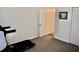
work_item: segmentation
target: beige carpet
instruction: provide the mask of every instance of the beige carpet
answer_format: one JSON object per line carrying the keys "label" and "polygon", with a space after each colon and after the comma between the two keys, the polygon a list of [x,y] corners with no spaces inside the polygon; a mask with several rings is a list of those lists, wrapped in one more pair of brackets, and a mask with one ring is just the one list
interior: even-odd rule
{"label": "beige carpet", "polygon": [[28,50],[23,51],[25,52],[75,52],[79,51],[79,47],[74,45],[63,42],[59,40],[53,38],[53,35],[47,35],[45,36],[44,36],[40,38],[33,39],[32,42],[33,42],[37,45],[36,46]]}

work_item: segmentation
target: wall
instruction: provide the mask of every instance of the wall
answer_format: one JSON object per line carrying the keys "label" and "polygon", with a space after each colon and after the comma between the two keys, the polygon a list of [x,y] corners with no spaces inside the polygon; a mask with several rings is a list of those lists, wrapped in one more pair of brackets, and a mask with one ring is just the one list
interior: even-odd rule
{"label": "wall", "polygon": [[55,8],[50,8],[46,9],[46,14],[47,26],[47,34],[51,34],[50,33],[54,34],[55,30],[55,16],[56,18],[55,13],[56,12]]}
{"label": "wall", "polygon": [[[56,25],[55,38],[56,38],[63,41],[68,42],[70,41],[70,30],[71,26],[70,28],[71,24],[71,20],[72,12],[72,8],[68,7],[64,7],[66,8],[63,7],[61,8],[57,8],[56,17],[57,15],[56,20]],[[59,14],[57,13],[63,11],[61,12],[67,11],[68,13],[68,19],[67,20],[63,20],[59,19],[59,15],[58,17]]]}
{"label": "wall", "polygon": [[71,33],[71,37],[70,41],[71,43],[79,46],[79,8],[73,8],[73,11],[72,20]]}
{"label": "wall", "polygon": [[[22,8],[24,7],[20,8],[13,8],[9,7],[11,8],[0,8],[0,25],[5,26],[10,26],[13,28],[11,29],[16,29],[16,33],[8,34],[7,37],[8,42],[11,44],[21,41],[34,38],[37,37],[38,37],[38,18],[41,19],[41,23],[43,21],[42,18],[43,20],[45,16],[43,16],[45,12],[45,9],[43,9],[39,10],[39,15],[40,15],[42,16],[38,16],[38,8]],[[70,32],[71,20],[72,12],[72,8],[67,7],[69,8],[65,8],[61,7],[63,8],[57,8],[56,7],[57,11],[56,17],[57,15],[56,20],[56,25],[55,38],[56,38],[63,41],[67,42],[71,41],[69,40],[70,38]],[[61,11],[68,11],[68,19],[66,20],[62,20],[58,18],[58,12],[60,12]],[[45,27],[43,32],[45,32],[46,28],[45,30]]]}
{"label": "wall", "polygon": [[38,29],[37,31],[38,27],[38,24],[37,26],[38,22],[38,8],[22,8],[24,7],[20,8],[13,8],[9,7],[11,8],[5,7],[7,8],[0,8],[0,25],[5,26],[11,26],[12,29],[16,29],[16,33],[8,34],[7,37],[7,41],[11,44],[25,40],[30,39],[37,37],[38,37]]}

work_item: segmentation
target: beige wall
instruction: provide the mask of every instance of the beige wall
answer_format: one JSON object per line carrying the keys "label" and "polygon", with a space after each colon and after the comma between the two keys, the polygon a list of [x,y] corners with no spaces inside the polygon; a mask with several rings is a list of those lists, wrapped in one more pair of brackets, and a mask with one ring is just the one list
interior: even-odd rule
{"label": "beige wall", "polygon": [[70,41],[71,43],[79,46],[79,8],[73,8],[73,10],[72,20],[71,27],[71,32]]}
{"label": "beige wall", "polygon": [[[68,42],[70,42],[70,32],[71,28],[70,30],[71,26],[72,14],[72,8],[70,7],[62,7],[60,8],[55,8],[57,9],[56,16],[56,24],[55,37],[56,38],[63,41]],[[67,20],[61,19],[59,19],[59,12],[68,12],[68,19]]]}
{"label": "beige wall", "polygon": [[10,8],[7,7],[5,8],[0,8],[0,25],[5,26],[11,26],[12,29],[16,29],[16,32],[11,34],[8,34],[7,37],[8,42],[11,44],[21,41],[29,39],[32,39],[38,37],[38,29],[37,31],[38,27],[38,24],[37,26],[38,22],[38,8],[24,8],[26,7],[22,8],[24,7],[20,8],[14,8],[8,7]]}
{"label": "beige wall", "polygon": [[[34,38],[37,37],[38,37],[38,19],[39,17],[39,24],[43,24],[40,26],[43,28],[39,29],[40,30],[44,29],[43,30],[42,32],[41,30],[41,35],[45,35],[49,33],[51,33],[49,32],[53,30],[54,29],[51,30],[52,27],[53,28],[55,27],[50,24],[53,24],[51,22],[55,22],[50,20],[50,22],[49,20],[49,19],[53,19],[52,16],[53,15],[55,15],[50,13],[51,12],[53,13],[50,9],[55,9],[53,8],[47,9],[49,8],[39,8],[39,10],[38,12],[38,8],[22,8],[24,7],[20,8],[13,8],[9,7],[11,8],[0,8],[0,25],[5,26],[10,26],[13,28],[11,29],[16,29],[16,33],[10,34],[7,35],[7,39],[10,44],[11,44],[21,41]],[[70,34],[70,30],[71,20],[72,12],[72,8],[68,7],[69,8],[65,8],[61,7],[63,8],[56,8],[57,9],[56,13],[57,11],[56,18],[56,26],[55,30],[56,28],[55,34],[55,38],[59,39],[63,41],[69,42]],[[68,11],[68,19],[66,20],[62,20],[58,18],[58,12],[60,12],[61,11]],[[49,29],[47,31],[47,27],[51,28]],[[50,26],[47,26],[47,24],[51,25]],[[49,21],[49,23],[45,23],[46,22],[48,22]],[[44,25],[46,26],[41,26],[43,25]],[[48,11],[49,9],[50,11]],[[47,18],[47,21],[46,20]]]}
{"label": "beige wall", "polygon": [[55,13],[56,12],[54,8],[52,9],[48,9],[46,10],[46,14],[47,26],[47,33],[50,34],[50,33],[54,34],[55,30],[55,16],[56,18]]}

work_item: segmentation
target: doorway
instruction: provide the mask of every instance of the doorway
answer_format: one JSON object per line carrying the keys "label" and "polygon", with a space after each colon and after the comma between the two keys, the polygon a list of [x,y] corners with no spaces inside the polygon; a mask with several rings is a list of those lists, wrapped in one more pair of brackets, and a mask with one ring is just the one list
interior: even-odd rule
{"label": "doorway", "polygon": [[56,9],[54,8],[40,8],[39,11],[39,27],[38,25],[39,29],[39,37],[41,37],[45,35],[52,34],[54,34],[55,30],[55,21]]}

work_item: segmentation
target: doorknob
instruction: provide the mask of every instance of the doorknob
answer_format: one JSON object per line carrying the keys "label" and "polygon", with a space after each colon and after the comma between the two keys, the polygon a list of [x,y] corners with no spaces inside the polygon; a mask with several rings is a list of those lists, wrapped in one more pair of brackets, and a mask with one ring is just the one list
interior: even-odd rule
{"label": "doorknob", "polygon": [[41,24],[38,25],[41,26]]}

